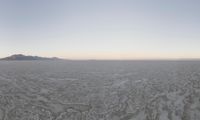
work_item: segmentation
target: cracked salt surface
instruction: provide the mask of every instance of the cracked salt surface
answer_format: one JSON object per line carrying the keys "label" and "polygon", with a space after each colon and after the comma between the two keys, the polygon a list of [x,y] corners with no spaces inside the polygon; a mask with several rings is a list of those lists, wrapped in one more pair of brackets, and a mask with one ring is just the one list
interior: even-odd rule
{"label": "cracked salt surface", "polygon": [[22,61],[23,62],[8,61],[10,62],[2,61],[0,63],[0,119],[3,120],[200,120],[200,62],[195,61],[191,62],[160,61],[142,61],[92,61],[91,62],[85,61],[28,61],[30,62]]}

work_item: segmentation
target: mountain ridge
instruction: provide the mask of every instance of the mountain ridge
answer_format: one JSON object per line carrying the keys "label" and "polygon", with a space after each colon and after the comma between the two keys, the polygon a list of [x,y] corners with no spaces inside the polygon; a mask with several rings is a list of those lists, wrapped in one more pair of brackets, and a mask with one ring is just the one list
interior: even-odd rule
{"label": "mountain ridge", "polygon": [[25,60],[62,60],[60,58],[54,57],[45,57],[35,56],[27,55],[19,54],[16,54],[6,57],[0,59],[1,60],[11,61],[18,60],[18,61]]}

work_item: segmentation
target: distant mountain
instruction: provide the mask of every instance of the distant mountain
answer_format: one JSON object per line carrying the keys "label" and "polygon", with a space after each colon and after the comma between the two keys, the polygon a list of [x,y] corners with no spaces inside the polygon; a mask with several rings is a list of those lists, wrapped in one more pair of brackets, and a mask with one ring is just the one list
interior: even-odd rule
{"label": "distant mountain", "polygon": [[0,60],[60,60],[60,58],[55,57],[49,58],[45,57],[33,56],[28,56],[21,54],[14,54],[16,55],[12,55],[1,59]]}

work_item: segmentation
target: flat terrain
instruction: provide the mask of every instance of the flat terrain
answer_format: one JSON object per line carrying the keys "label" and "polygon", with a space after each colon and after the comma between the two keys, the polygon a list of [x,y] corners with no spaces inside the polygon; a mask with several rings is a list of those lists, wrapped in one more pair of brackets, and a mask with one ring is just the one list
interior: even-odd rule
{"label": "flat terrain", "polygon": [[200,120],[200,62],[196,61],[115,61],[0,61],[0,120]]}

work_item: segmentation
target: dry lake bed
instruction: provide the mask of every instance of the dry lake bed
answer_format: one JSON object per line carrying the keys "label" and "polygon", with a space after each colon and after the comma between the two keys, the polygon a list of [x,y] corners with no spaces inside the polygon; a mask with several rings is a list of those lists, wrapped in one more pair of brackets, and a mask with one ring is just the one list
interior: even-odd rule
{"label": "dry lake bed", "polygon": [[34,61],[0,61],[0,120],[200,120],[200,61],[63,61]]}

